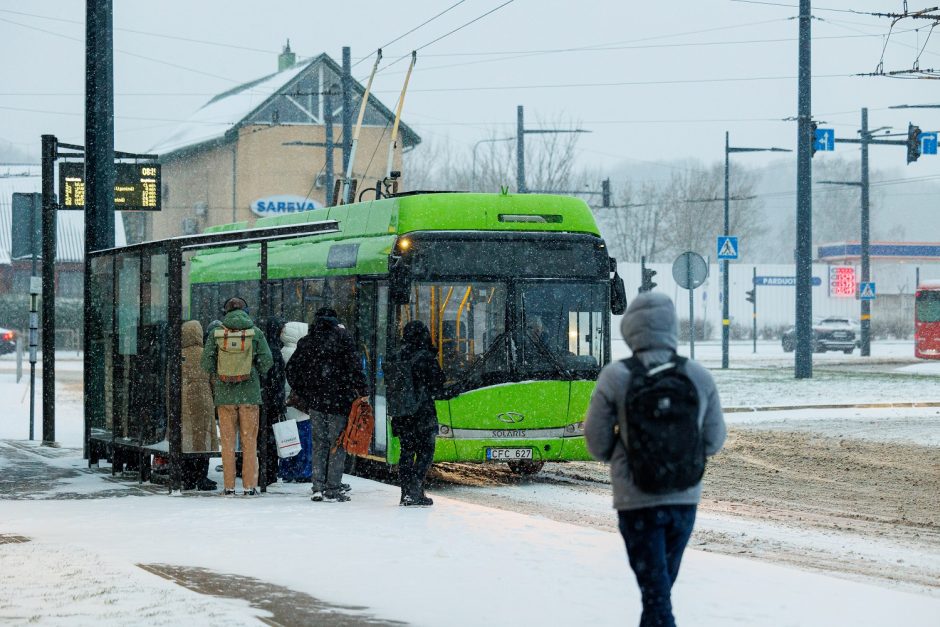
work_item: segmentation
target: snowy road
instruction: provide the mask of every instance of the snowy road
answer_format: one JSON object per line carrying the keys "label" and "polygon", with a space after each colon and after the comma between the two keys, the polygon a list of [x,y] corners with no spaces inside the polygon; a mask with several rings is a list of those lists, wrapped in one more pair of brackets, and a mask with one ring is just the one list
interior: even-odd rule
{"label": "snowy road", "polygon": [[[692,544],[699,549],[730,555],[745,555],[778,563],[923,591],[940,598],[940,408],[906,409],[809,410],[728,414],[731,432],[725,451],[710,463],[704,495]],[[519,478],[501,466],[447,465],[436,466],[437,492],[462,500],[597,528],[615,530],[616,520],[610,505],[610,489],[606,466],[592,462],[551,465],[533,478]]]}

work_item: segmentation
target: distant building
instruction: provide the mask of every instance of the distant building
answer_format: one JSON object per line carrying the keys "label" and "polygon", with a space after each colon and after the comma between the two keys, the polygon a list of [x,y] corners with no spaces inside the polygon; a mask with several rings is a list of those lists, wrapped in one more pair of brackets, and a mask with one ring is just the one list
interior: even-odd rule
{"label": "distant building", "polygon": [[[12,258],[12,198],[14,193],[37,193],[41,191],[41,173],[38,164],[12,167],[0,166],[0,295],[11,294],[28,294],[32,265],[30,257]],[[57,212],[56,221],[57,245],[55,274],[56,278],[56,296],[63,298],[83,298],[84,248],[84,211],[63,210]],[[115,242],[118,247],[126,244],[124,225],[119,212],[115,212]]]}
{"label": "distant building", "polygon": [[[327,204],[330,195],[325,178],[325,130],[324,91],[332,90],[334,157],[334,177],[342,177],[342,122],[341,67],[325,53],[297,64],[288,44],[278,59],[279,72],[244,84],[216,96],[150,151],[160,155],[162,170],[162,211],[146,215],[129,238],[135,241],[202,232],[208,226],[241,221],[252,224],[259,216],[310,209]],[[360,182],[360,191],[384,177],[394,112],[370,94],[352,173]],[[393,169],[401,170],[401,152],[417,145],[421,138],[404,123],[400,123],[398,147],[393,158]],[[365,88],[353,79],[352,119],[354,125]]]}

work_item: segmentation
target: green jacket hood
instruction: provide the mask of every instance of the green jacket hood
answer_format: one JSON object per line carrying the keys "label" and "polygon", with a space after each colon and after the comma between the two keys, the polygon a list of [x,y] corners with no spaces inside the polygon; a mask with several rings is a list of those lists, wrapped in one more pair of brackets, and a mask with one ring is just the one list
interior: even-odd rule
{"label": "green jacket hood", "polygon": [[224,316],[222,323],[224,326],[230,329],[244,330],[253,328],[254,324],[249,315],[244,310],[233,310]]}

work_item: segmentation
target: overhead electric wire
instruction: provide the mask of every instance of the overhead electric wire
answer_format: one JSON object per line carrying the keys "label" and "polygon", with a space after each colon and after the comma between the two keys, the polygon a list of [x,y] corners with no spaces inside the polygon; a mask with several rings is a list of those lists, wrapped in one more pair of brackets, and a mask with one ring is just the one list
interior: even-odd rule
{"label": "overhead electric wire", "polygon": [[[373,54],[378,50],[383,49],[392,44],[400,40],[447,13],[458,6],[464,3],[467,0],[459,0],[459,1],[418,25],[381,46],[379,46]],[[373,55],[368,55],[353,63],[351,67],[354,67],[366,59],[371,57]]]}
{"label": "overhead electric wire", "polygon": [[[140,35],[211,46],[215,46],[261,53],[268,55],[277,53],[279,51],[256,48],[240,45],[221,42],[207,41],[202,39],[198,39],[153,32],[114,26],[113,30]],[[85,21],[61,18],[5,9],[0,9],[0,13],[4,13],[66,23],[76,24],[84,26]]]}

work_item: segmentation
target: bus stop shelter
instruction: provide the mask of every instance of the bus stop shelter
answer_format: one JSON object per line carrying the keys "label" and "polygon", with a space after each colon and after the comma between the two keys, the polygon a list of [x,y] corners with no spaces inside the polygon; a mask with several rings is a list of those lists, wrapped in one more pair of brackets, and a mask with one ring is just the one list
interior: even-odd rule
{"label": "bus stop shelter", "polygon": [[[301,224],[228,231],[170,238],[90,253],[89,293],[92,298],[91,317],[84,349],[90,353],[92,368],[84,373],[84,405],[85,455],[91,466],[108,457],[112,463],[112,475],[126,468],[139,470],[140,481],[149,480],[151,455],[167,456],[170,462],[169,492],[181,489],[181,463],[186,456],[205,457],[218,452],[182,444],[182,324],[191,313],[187,264],[198,252],[221,248],[257,250],[258,257],[256,326],[263,329],[271,314],[268,290],[268,244],[339,231],[337,221],[330,220]],[[263,454],[258,485],[265,486],[268,470]],[[263,417],[258,437],[270,437]]]}

